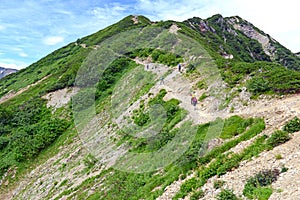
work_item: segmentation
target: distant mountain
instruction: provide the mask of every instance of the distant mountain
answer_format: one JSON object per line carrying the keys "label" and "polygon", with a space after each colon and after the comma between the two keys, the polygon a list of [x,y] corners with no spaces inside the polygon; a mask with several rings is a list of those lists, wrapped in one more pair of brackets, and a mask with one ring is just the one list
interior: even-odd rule
{"label": "distant mountain", "polygon": [[0,67],[0,79],[10,74],[17,72],[19,70],[13,69]]}

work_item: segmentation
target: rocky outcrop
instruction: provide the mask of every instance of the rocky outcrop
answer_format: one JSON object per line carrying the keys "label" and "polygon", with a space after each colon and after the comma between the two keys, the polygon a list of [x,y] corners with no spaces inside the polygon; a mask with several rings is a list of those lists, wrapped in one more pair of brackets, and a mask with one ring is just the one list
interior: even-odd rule
{"label": "rocky outcrop", "polygon": [[253,25],[245,21],[242,21],[240,20],[236,17],[230,17],[232,18],[228,18],[228,22],[233,25],[234,28],[244,33],[249,38],[257,40],[262,46],[265,53],[274,61],[276,48],[274,46],[270,41],[276,42],[274,39],[269,36],[266,35],[261,33],[257,30],[255,29]]}
{"label": "rocky outcrop", "polygon": [[207,32],[209,31],[214,33],[215,32],[215,28],[214,30],[210,25],[209,27],[207,20],[204,20],[200,18],[196,17],[193,18],[188,20],[184,21],[189,24],[189,26],[193,27],[193,29],[198,30],[203,33]]}

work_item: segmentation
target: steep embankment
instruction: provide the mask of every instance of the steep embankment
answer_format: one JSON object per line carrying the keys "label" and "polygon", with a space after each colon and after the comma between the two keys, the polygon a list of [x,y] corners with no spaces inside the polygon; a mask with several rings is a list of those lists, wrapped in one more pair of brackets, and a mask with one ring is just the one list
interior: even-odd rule
{"label": "steep embankment", "polygon": [[[54,199],[59,196],[65,198],[73,196],[73,189],[76,195],[76,189],[86,180],[99,176],[95,181],[93,188],[90,188],[88,194],[92,194],[94,189],[100,188],[105,177],[100,176],[104,169],[101,165],[93,165],[93,158],[88,156],[86,149],[82,147],[80,139],[74,141],[61,147],[58,153],[45,162],[39,165],[19,181],[16,188],[5,194],[6,199],[14,197],[20,199],[24,198],[28,199],[33,198],[37,198]],[[288,173],[282,175],[277,182],[273,184],[273,188],[283,188],[284,184],[293,179],[289,174],[298,169],[297,159],[293,159],[296,155],[298,136],[295,135],[291,141],[271,151],[263,153],[252,161],[245,161],[238,168],[219,178],[215,177],[211,178],[202,188],[205,195],[205,199],[210,199],[216,196],[221,191],[214,189],[213,184],[216,180],[222,180],[226,182],[224,188],[233,189],[237,195],[241,195],[246,179],[263,169],[275,168],[284,165],[292,170]],[[230,112],[225,110],[222,117],[227,118],[234,115],[240,115],[246,117],[263,117],[266,122],[266,130],[261,134],[266,134],[270,135],[274,130],[279,129],[289,120],[300,113],[300,100],[299,95],[290,95],[279,99],[267,98],[263,98],[259,100],[252,100],[248,99],[249,105],[244,107],[236,108],[236,112]],[[200,79],[195,79],[191,80],[184,76],[185,72],[180,73],[175,66],[164,79],[164,84],[160,80],[149,90],[154,96],[158,94],[161,89],[165,89],[167,93],[164,99],[167,100],[174,98],[181,100],[179,106],[188,111],[187,119],[191,119],[195,123],[204,123],[211,120],[211,110],[205,108],[213,101],[204,101],[197,105],[196,111],[190,103],[190,96],[189,92],[193,86]],[[196,175],[193,173],[182,180],[176,181],[169,185],[158,199],[170,199],[178,193],[182,184]],[[145,71],[149,70],[153,73],[157,73],[159,77],[168,72],[169,67],[161,64],[154,63],[136,58],[135,62],[142,64]],[[252,143],[256,138],[241,143],[230,151],[236,153],[241,151]],[[296,185],[281,193],[273,193],[274,198],[277,196],[291,195],[292,188],[298,186]],[[55,102],[54,99],[49,99],[49,105],[57,106],[61,101]],[[276,160],[274,156],[281,153],[283,160]],[[133,103],[129,110],[133,110],[139,107]],[[150,98],[146,95],[140,98],[148,101]],[[113,132],[113,128],[107,127],[106,131]],[[197,90],[197,95],[201,95],[204,91]],[[92,164],[90,169],[87,163]],[[50,93],[49,97],[55,95]],[[4,185],[9,185],[7,181]],[[64,191],[70,191],[65,194]],[[129,111],[124,113],[130,114]]]}

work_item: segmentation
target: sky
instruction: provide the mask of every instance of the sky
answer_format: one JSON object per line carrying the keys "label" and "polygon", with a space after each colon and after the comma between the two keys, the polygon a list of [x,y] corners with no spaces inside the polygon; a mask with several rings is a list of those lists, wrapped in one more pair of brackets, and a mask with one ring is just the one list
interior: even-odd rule
{"label": "sky", "polygon": [[293,52],[300,52],[300,5],[299,1],[293,0],[186,0],[76,0],[1,0],[0,7],[0,66],[3,67],[20,69],[28,66],[55,50],[77,40],[79,38],[89,35],[110,25],[117,22],[128,15],[144,15],[153,21],[168,20],[182,21],[195,16],[205,19],[215,14],[220,14],[226,17],[237,15],[250,22],[270,35]]}

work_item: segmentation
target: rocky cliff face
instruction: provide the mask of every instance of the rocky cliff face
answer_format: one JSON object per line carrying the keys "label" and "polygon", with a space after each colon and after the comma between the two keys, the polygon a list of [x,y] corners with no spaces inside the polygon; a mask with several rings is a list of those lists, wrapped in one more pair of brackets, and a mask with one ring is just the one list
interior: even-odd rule
{"label": "rocky cliff face", "polygon": [[210,45],[224,57],[228,57],[229,55],[233,55],[232,57],[246,62],[263,61],[273,61],[283,65],[288,68],[299,70],[300,68],[300,58],[294,54],[269,35],[264,32],[249,22],[237,16],[231,17],[224,17],[220,15],[215,15],[207,19],[201,19],[196,17],[186,20],[184,23],[200,33]]}
{"label": "rocky cliff face", "polygon": [[240,31],[250,38],[258,41],[262,46],[265,54],[266,54],[272,59],[270,60],[275,60],[275,55],[276,47],[272,44],[277,42],[276,40],[267,35],[255,28],[252,24],[237,17],[231,17],[227,19],[227,22],[231,24],[234,28],[236,30]]}
{"label": "rocky cliff face", "polygon": [[14,69],[4,68],[0,67],[0,79],[10,74],[17,72],[19,70]]}

